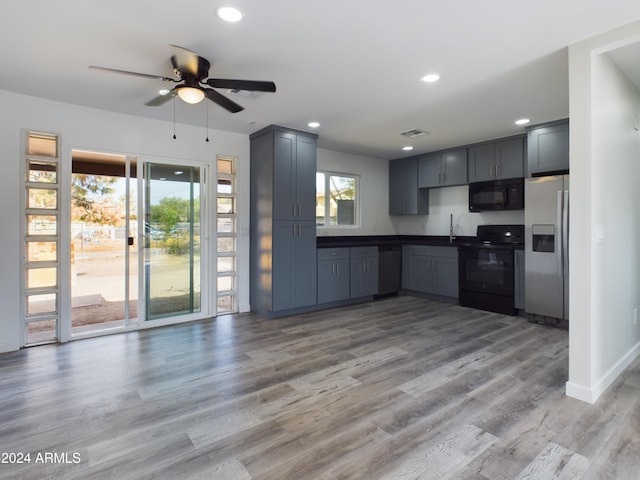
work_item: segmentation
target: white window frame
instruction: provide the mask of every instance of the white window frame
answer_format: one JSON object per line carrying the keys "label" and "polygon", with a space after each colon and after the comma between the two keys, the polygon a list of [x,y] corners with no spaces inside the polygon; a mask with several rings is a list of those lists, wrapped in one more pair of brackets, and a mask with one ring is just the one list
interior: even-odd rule
{"label": "white window frame", "polygon": [[[320,173],[325,175],[324,184],[325,203],[324,208],[324,217],[325,225],[316,224],[318,229],[329,230],[356,229],[361,228],[360,222],[361,216],[361,205],[360,176],[355,174],[350,173],[325,170],[317,170],[316,174]],[[355,180],[355,188],[354,223],[350,225],[330,225],[330,202],[326,200],[330,195],[330,176],[334,176],[347,177]],[[317,197],[317,187],[316,185],[316,199]]]}
{"label": "white window frame", "polygon": [[[216,190],[215,201],[216,222],[215,229],[216,233],[215,276],[216,284],[215,289],[216,293],[214,305],[215,315],[222,315],[232,313],[237,313],[239,309],[238,298],[238,257],[237,252],[238,248],[237,199],[237,167],[238,163],[236,157],[225,155],[218,155],[216,158],[216,175],[215,186]],[[217,211],[217,198],[229,198],[233,199],[234,211],[229,214],[219,214]],[[226,218],[232,219],[233,231],[229,232],[219,232],[217,229],[217,221],[219,217]],[[233,271],[218,272],[218,259],[224,257],[233,258]],[[217,248],[219,238],[231,238],[234,246],[233,251],[229,252],[220,252]],[[231,277],[232,281],[232,288],[228,290],[218,290],[218,284],[217,280],[221,277]],[[230,161],[232,166],[232,174],[218,172],[217,168],[219,160]],[[219,179],[229,180],[232,188],[230,193],[221,193],[217,191]],[[231,304],[228,310],[220,310],[218,303],[220,297],[231,297]]]}

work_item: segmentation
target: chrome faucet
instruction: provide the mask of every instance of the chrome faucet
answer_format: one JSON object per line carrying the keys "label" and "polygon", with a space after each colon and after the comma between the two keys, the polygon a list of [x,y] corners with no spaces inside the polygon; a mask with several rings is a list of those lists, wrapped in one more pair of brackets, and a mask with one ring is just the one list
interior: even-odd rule
{"label": "chrome faucet", "polygon": [[450,228],[449,237],[450,245],[456,237],[455,237],[453,225],[453,214],[451,214],[450,217]]}

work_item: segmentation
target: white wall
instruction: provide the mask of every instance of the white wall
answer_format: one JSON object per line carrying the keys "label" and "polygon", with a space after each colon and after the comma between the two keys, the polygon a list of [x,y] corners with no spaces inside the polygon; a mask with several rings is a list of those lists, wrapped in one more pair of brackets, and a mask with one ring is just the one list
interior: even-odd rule
{"label": "white wall", "polygon": [[[129,154],[143,158],[160,158],[215,162],[216,153],[238,156],[238,191],[249,192],[249,136],[213,130],[209,132],[210,143],[205,143],[205,129],[178,124],[177,139],[173,140],[173,124],[76,106],[0,91],[1,114],[0,119],[0,156],[3,168],[0,184],[1,223],[3,232],[0,259],[2,270],[0,277],[0,304],[4,313],[0,318],[0,352],[18,349],[21,343],[20,334],[20,233],[21,213],[18,208],[22,192],[20,173],[21,151],[21,129],[26,129],[58,134],[61,138],[62,161],[70,172],[70,150],[74,148]],[[242,234],[238,243],[239,294],[240,307],[245,311],[249,305],[249,241],[249,197],[240,195],[238,202],[238,228]]]}
{"label": "white wall", "polygon": [[454,233],[459,236],[475,236],[478,224],[524,224],[524,211],[469,213],[468,208],[468,186],[449,187],[429,189],[429,215],[388,216],[388,160],[355,155],[324,149],[318,149],[318,169],[359,175],[361,180],[361,208],[362,220],[360,228],[318,229],[317,236],[343,235],[449,235],[450,215],[453,213]]}
{"label": "white wall", "polygon": [[404,235],[442,235],[449,236],[451,216],[453,214],[453,228],[455,236],[476,236],[477,225],[492,224],[524,224],[524,211],[491,212],[471,213],[468,209],[468,185],[463,186],[435,188],[429,190],[429,214],[421,216],[395,216],[391,218],[396,233]]}
{"label": "white wall", "polygon": [[317,236],[340,235],[391,235],[395,233],[388,214],[388,161],[371,157],[350,154],[319,148],[317,152],[317,169],[321,170],[358,175],[360,179],[360,206],[361,222],[358,228],[345,227],[328,229],[318,229]]}
{"label": "white wall", "polygon": [[634,309],[640,307],[640,259],[638,253],[640,233],[640,134],[633,129],[634,117],[639,111],[640,93],[605,53],[612,48],[631,41],[640,41],[640,22],[633,24],[570,46],[570,149],[571,153],[570,286],[570,353],[568,395],[593,403],[614,380],[640,353],[640,324],[634,323]]}

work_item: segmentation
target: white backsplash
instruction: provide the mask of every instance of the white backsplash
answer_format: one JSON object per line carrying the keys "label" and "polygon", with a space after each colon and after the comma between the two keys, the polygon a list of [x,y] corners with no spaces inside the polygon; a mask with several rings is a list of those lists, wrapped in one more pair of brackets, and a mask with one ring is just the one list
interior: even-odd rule
{"label": "white backsplash", "polygon": [[397,235],[449,235],[450,217],[453,213],[454,234],[458,236],[476,236],[477,225],[490,224],[524,224],[524,210],[514,211],[472,213],[468,211],[468,185],[429,189],[429,215],[392,216],[391,221]]}

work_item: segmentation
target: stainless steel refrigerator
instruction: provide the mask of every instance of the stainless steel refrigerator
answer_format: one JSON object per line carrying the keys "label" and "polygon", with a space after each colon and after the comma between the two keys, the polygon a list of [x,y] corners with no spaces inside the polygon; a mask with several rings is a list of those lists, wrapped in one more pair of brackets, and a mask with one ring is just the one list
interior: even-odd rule
{"label": "stainless steel refrigerator", "polygon": [[569,238],[569,175],[555,175],[527,179],[525,186],[525,310],[532,320],[565,325],[569,318],[569,256],[568,252]]}

